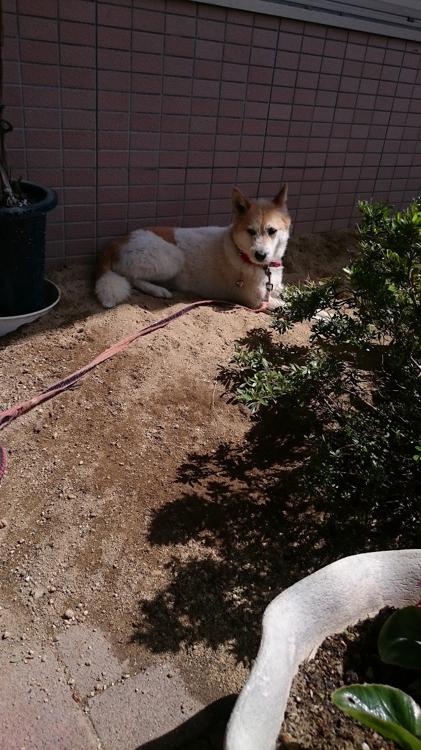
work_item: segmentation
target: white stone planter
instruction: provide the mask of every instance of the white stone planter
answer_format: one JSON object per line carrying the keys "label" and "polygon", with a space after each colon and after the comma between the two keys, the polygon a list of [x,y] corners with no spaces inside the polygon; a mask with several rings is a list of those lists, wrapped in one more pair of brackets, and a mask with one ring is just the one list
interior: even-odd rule
{"label": "white stone planter", "polygon": [[421,578],[421,549],[366,553],[345,558],[323,568],[288,588],[271,602],[264,612],[260,648],[250,675],[237,700],[228,724],[225,740],[225,750],[274,750],[283,719],[292,681],[301,662],[312,656],[326,637],[340,632],[359,621],[375,615],[385,606],[399,607],[415,603],[421,598],[421,590],[417,584]]}

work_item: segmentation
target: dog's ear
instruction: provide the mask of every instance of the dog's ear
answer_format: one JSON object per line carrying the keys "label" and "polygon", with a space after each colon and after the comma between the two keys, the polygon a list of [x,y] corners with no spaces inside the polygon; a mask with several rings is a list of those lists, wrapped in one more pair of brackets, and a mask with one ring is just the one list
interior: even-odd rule
{"label": "dog's ear", "polygon": [[247,212],[251,205],[251,203],[247,197],[237,188],[235,187],[232,192],[232,198],[233,208],[234,212],[239,215],[243,215]]}
{"label": "dog's ear", "polygon": [[284,184],[276,196],[274,197],[272,202],[281,210],[285,210],[287,202],[288,188],[287,184]]}

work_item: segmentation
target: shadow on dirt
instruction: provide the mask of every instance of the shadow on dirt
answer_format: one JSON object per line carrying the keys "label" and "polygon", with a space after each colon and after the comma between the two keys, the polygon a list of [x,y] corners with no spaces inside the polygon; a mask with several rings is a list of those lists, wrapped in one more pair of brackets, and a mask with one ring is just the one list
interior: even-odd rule
{"label": "shadow on dirt", "polygon": [[[182,489],[178,498],[157,511],[150,526],[149,539],[153,545],[177,545],[170,567],[170,583],[151,600],[141,602],[139,624],[134,637],[154,652],[177,651],[182,643],[188,646],[201,641],[215,649],[222,644],[241,662],[249,665],[259,647],[262,611],[276,594],[302,577],[325,565],[349,554],[412,545],[407,520],[400,526],[383,509],[349,508],[345,501],[332,506],[328,498],[316,501],[307,485],[306,492],[300,484],[306,459],[311,448],[307,435],[318,426],[313,415],[300,410],[296,404],[289,403],[281,414],[266,409],[254,423],[241,444],[221,444],[217,450],[209,454],[192,453],[179,469],[178,480]],[[264,348],[271,345],[267,332],[253,332]],[[302,350],[295,348],[286,353],[293,358],[300,358]]]}
{"label": "shadow on dirt", "polygon": [[[178,650],[181,643],[192,645],[200,640],[216,649],[222,643],[247,664],[256,652],[260,636],[261,614],[269,600],[302,574],[310,571],[319,562],[305,557],[304,550],[313,550],[318,534],[303,538],[305,524],[296,520],[307,513],[306,505],[292,494],[300,469],[300,446],[293,445],[289,435],[272,437],[255,426],[242,445],[235,446],[223,444],[212,455],[192,454],[179,471],[179,482],[186,489],[182,495],[155,514],[148,537],[152,544],[162,545],[171,544],[184,545],[184,551],[171,562],[171,583],[151,601],[143,602],[137,638],[153,651]],[[202,545],[202,554],[189,554],[189,543],[194,540]],[[282,462],[273,464],[274,455]]]}

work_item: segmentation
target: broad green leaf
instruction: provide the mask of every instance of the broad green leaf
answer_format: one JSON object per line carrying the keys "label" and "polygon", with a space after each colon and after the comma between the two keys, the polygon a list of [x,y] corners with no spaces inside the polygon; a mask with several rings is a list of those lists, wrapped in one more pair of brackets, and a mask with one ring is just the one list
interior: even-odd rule
{"label": "broad green leaf", "polygon": [[409,606],[398,610],[391,615],[384,624],[379,634],[378,641],[378,649],[380,657],[384,663],[396,665],[409,669],[421,669],[421,608],[413,606]]}
{"label": "broad green leaf", "polygon": [[374,730],[385,738],[392,740],[405,750],[421,750],[421,709],[415,701],[405,693],[395,688],[385,685],[371,684],[373,685],[353,685],[336,690],[332,695],[332,702],[346,714]]}

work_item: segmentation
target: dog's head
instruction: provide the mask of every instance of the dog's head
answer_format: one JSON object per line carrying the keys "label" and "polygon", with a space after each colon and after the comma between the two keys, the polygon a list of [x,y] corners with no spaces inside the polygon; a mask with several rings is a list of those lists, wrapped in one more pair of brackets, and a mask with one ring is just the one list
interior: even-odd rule
{"label": "dog's head", "polygon": [[287,197],[287,185],[284,185],[272,201],[261,200],[250,201],[238,188],[234,188],[232,195],[234,216],[232,230],[232,238],[238,250],[245,254],[253,264],[265,266],[276,260],[280,260],[285,252],[289,236],[291,221],[286,205]]}

